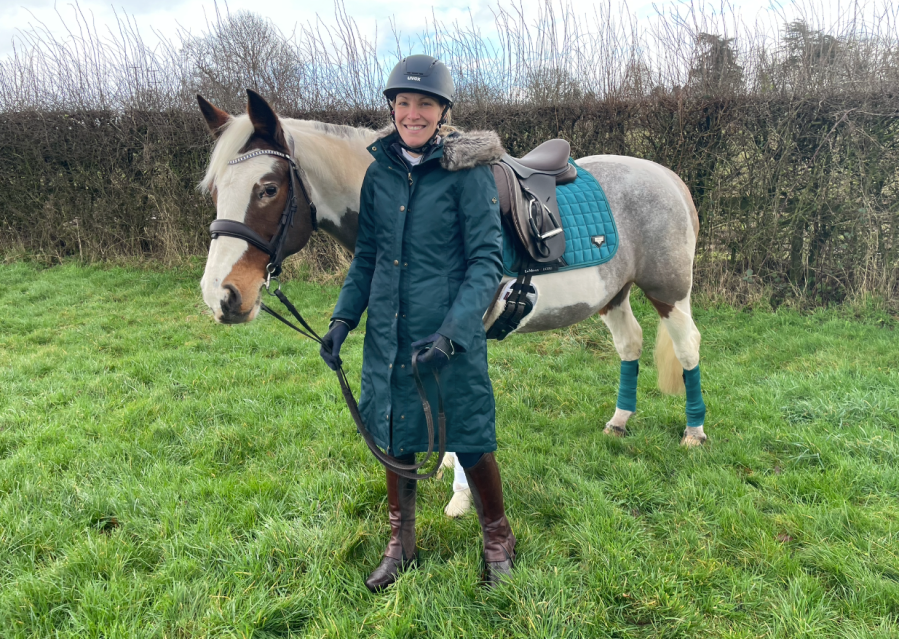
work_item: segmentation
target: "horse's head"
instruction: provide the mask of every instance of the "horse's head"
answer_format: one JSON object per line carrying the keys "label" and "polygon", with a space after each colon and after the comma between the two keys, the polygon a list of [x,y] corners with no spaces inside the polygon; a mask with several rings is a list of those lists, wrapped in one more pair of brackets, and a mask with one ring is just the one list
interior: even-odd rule
{"label": "horse's head", "polygon": [[[261,306],[261,290],[272,268],[280,268],[280,259],[298,251],[307,243],[314,227],[314,214],[302,176],[294,163],[294,142],[269,104],[255,92],[248,90],[247,115],[232,117],[197,95],[200,109],[211,131],[217,139],[202,187],[210,192],[217,210],[217,218],[210,229],[213,236],[201,285],[204,301],[212,310],[217,321],[230,324],[246,322],[255,318]],[[285,224],[293,207],[293,220]]]}

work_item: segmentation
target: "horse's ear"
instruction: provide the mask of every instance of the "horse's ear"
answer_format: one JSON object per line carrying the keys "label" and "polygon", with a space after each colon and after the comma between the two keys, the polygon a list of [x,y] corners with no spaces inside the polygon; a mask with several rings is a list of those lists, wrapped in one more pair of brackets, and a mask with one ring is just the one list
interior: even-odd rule
{"label": "horse's ear", "polygon": [[222,127],[232,118],[228,113],[219,109],[204,99],[201,95],[197,94],[197,100],[201,111],[213,136],[218,138],[221,133]]}
{"label": "horse's ear", "polygon": [[247,88],[248,102],[247,109],[250,119],[254,126],[255,132],[259,135],[282,146],[286,147],[286,139],[283,133],[278,117],[266,100],[253,90]]}

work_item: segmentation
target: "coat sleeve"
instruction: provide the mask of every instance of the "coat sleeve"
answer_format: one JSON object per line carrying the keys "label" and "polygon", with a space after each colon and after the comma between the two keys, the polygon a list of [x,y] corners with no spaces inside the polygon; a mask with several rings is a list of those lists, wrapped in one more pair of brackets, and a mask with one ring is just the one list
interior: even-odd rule
{"label": "coat sleeve", "polygon": [[352,329],[356,327],[368,305],[377,252],[375,237],[372,186],[367,174],[361,190],[358,232],[353,259],[331,318],[345,321]]}
{"label": "coat sleeve", "polygon": [[497,190],[490,166],[482,165],[467,171],[459,196],[459,215],[467,267],[463,281],[438,333],[450,339],[465,350],[469,349],[476,336],[483,333],[482,318],[495,293],[502,276],[502,235]]}

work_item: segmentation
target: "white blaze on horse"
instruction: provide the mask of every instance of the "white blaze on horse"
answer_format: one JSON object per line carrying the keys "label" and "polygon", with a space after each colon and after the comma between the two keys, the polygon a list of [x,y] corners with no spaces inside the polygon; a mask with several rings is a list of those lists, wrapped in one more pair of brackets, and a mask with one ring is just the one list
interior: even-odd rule
{"label": "white blaze on horse", "polygon": [[[651,161],[622,156],[598,155],[577,159],[577,164],[592,174],[603,188],[615,218],[620,245],[613,259],[601,265],[533,276],[530,282],[536,293],[533,308],[514,332],[527,333],[569,326],[598,313],[611,331],[616,349],[622,361],[621,384],[616,411],[605,427],[606,434],[625,435],[627,422],[635,409],[637,366],[643,347],[642,330],[628,303],[632,285],[642,289],[661,317],[655,349],[659,389],[673,395],[687,390],[687,427],[680,443],[693,447],[707,440],[703,430],[704,410],[699,377],[700,334],[691,317],[692,268],[700,223],[687,186],[673,172]],[[293,225],[285,230],[281,256],[300,252],[314,231],[316,214],[319,227],[352,253],[355,247],[361,186],[367,168],[373,160],[367,147],[387,132],[278,117],[263,98],[248,90],[248,114],[233,117],[198,96],[201,111],[216,141],[202,187],[211,193],[217,209],[217,220],[228,220],[254,232],[255,242],[228,235],[214,235],[201,285],[203,297],[219,323],[251,322],[258,314],[272,256],[265,248],[278,234],[283,214],[292,201],[296,207]],[[485,330],[499,317],[504,302],[498,299],[484,316]],[[504,277],[501,289],[512,278]]]}

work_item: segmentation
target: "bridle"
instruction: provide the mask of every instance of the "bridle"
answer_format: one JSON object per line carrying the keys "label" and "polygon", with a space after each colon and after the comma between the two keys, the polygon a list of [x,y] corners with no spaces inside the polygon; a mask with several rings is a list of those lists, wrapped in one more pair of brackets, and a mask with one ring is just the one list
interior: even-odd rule
{"label": "bridle", "polygon": [[285,257],[284,248],[289,229],[293,227],[295,215],[298,207],[296,194],[298,186],[309,207],[313,232],[317,230],[317,209],[308,192],[300,174],[299,166],[292,156],[275,150],[259,149],[238,157],[228,162],[231,166],[262,155],[269,155],[286,159],[289,165],[290,181],[287,202],[280,218],[278,229],[270,241],[266,241],[255,231],[244,223],[232,220],[218,219],[212,222],[209,229],[213,240],[220,236],[227,236],[241,239],[258,248],[269,255],[270,260],[266,267],[267,278],[266,287],[268,287],[271,280],[279,275],[282,269],[282,263]]}
{"label": "bridle", "polygon": [[[209,229],[213,240],[223,235],[243,240],[268,254],[270,259],[266,267],[265,291],[277,298],[306,330],[301,329],[263,303],[261,309],[294,330],[318,343],[324,347],[322,338],[313,330],[281,290],[277,276],[281,273],[287,234],[292,227],[298,207],[297,190],[301,191],[309,207],[313,232],[318,229],[316,208],[302,180],[299,166],[292,156],[275,150],[259,149],[233,159],[227,163],[233,165],[261,155],[271,155],[287,160],[290,167],[290,184],[287,202],[279,220],[279,228],[269,242],[246,224],[232,220],[218,219],[211,223]],[[412,357],[412,370],[425,415],[428,432],[428,450],[423,460],[417,464],[404,464],[394,457],[381,451],[363,422],[356,402],[341,364],[336,371],[343,395],[357,428],[372,453],[385,468],[398,475],[412,480],[423,480],[432,477],[440,470],[446,450],[446,435],[444,406],[439,384],[439,375],[436,370],[431,371],[437,383],[438,405],[438,457],[434,468],[426,474],[418,474],[418,470],[425,466],[434,451],[435,436],[432,412],[426,392],[418,371],[417,356],[426,348],[414,350]],[[273,279],[277,284],[275,291],[270,290]]]}

